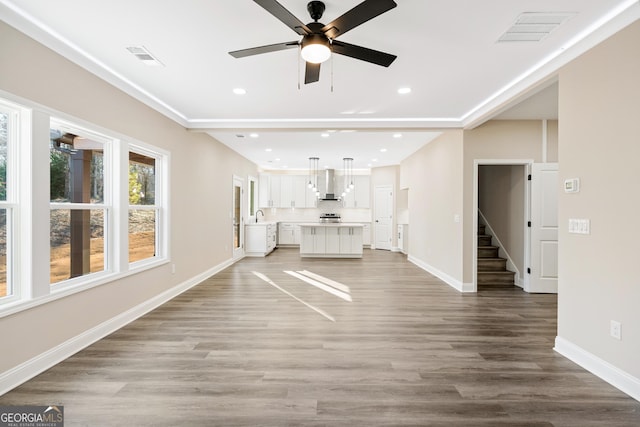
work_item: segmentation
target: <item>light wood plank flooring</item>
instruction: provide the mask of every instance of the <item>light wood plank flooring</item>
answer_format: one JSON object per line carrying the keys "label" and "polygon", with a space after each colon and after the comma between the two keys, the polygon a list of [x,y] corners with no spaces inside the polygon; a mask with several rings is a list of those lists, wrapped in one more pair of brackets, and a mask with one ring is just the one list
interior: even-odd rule
{"label": "light wood plank flooring", "polygon": [[[67,425],[178,426],[366,426],[389,425],[480,426],[640,426],[640,404],[551,350],[556,332],[556,297],[552,295],[529,295],[512,286],[463,295],[405,260],[403,254],[366,250],[363,260],[300,259],[295,249],[277,249],[270,257],[245,259],[0,398],[0,404],[64,404]],[[349,286],[350,303],[288,274],[286,270],[307,270]]]}

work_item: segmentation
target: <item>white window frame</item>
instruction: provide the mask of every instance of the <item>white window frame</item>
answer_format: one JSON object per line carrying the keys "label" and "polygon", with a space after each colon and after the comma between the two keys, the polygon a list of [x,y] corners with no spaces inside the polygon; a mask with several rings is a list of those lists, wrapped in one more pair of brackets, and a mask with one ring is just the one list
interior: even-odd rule
{"label": "white window frame", "polygon": [[6,209],[6,283],[7,295],[0,298],[0,306],[13,303],[20,300],[23,294],[19,278],[19,258],[18,254],[19,248],[19,219],[18,178],[19,170],[18,166],[19,156],[18,151],[21,132],[21,126],[25,109],[0,98],[0,113],[7,115],[7,147],[6,180],[7,184],[6,193],[6,200],[0,200],[0,209]]}
{"label": "white window frame", "polygon": [[[168,260],[169,256],[168,251],[168,213],[166,201],[168,196],[166,189],[167,189],[168,154],[159,149],[150,147],[136,142],[130,142],[128,145],[127,156],[127,217],[131,210],[151,210],[156,212],[155,221],[155,256],[129,263],[129,269],[133,270],[137,270],[146,268],[150,265],[154,265],[157,261]],[[155,160],[155,169],[154,173],[155,185],[155,203],[152,205],[129,205],[128,182],[129,161],[128,163],[129,152],[140,154]],[[127,255],[127,261],[129,256],[128,233],[128,223],[127,225],[127,245],[126,249]]]}
{"label": "white window frame", "polygon": [[[7,142],[12,145],[11,166],[7,165],[7,182],[11,189],[7,189],[7,201],[0,201],[0,207],[12,209],[11,234],[11,261],[13,295],[0,298],[0,318],[5,317],[44,304],[166,264],[170,262],[170,230],[169,187],[170,153],[157,147],[0,90],[0,108],[13,114],[11,141]],[[107,144],[104,148],[105,191],[103,204],[51,203],[48,187],[49,173],[48,169],[50,148],[48,142],[52,121],[58,125],[77,130],[93,139],[102,136]],[[105,269],[101,272],[92,273],[53,284],[49,284],[50,250],[49,211],[53,209],[105,209]],[[128,264],[128,164],[129,148],[138,153],[148,155],[156,159],[156,202],[155,207],[158,211],[156,225],[156,257]]]}
{"label": "white window frame", "polygon": [[103,203],[98,204],[65,202],[59,203],[50,202],[50,210],[104,210],[104,230],[103,234],[104,242],[104,267],[102,271],[91,273],[50,284],[52,293],[70,287],[82,286],[86,282],[107,276],[114,272],[113,266],[114,262],[113,239],[112,232],[114,220],[113,215],[112,191],[115,175],[112,171],[112,147],[117,139],[91,129],[57,117],[51,117],[50,129],[57,129],[80,136],[102,143],[103,147],[103,190],[104,198]]}

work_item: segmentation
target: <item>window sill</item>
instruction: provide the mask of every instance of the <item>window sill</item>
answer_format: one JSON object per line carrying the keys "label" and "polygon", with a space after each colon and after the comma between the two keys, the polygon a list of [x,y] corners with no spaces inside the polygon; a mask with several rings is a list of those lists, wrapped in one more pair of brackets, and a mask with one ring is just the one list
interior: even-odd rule
{"label": "window sill", "polygon": [[27,300],[21,299],[4,303],[0,305],[0,319],[21,312],[82,292],[140,273],[144,271],[159,267],[171,261],[167,258],[140,261],[132,264],[126,272],[118,273],[114,273],[104,272],[96,273],[89,278],[79,278],[70,283],[52,286],[50,294],[40,297]]}

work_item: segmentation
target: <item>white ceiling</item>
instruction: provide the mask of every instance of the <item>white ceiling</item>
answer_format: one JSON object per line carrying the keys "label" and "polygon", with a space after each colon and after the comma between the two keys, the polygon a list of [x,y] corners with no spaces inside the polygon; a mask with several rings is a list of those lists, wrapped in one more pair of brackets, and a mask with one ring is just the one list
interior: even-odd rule
{"label": "white ceiling", "polygon": [[[228,51],[300,39],[298,35],[251,0],[184,0],[178,1],[136,0],[89,1],[85,0],[0,0],[0,18],[190,129],[206,132],[264,168],[307,168],[309,156],[320,156],[320,164],[340,168],[344,157],[353,157],[355,168],[396,164],[447,128],[471,128],[490,118],[557,118],[557,85],[553,84],[556,72],[562,65],[638,17],[639,0],[396,0],[399,6],[344,34],[339,40],[398,55],[389,69],[339,55],[322,65],[319,83],[298,86],[300,73],[304,68],[295,49],[236,59]],[[540,42],[496,42],[522,12],[570,12],[574,15]],[[326,10],[321,22],[327,23],[358,4],[360,0],[326,0]],[[125,47],[142,45],[162,62],[164,67],[148,67],[129,53]],[[301,21],[310,22],[305,0],[280,0]],[[399,87],[411,87],[411,94],[398,95]],[[240,87],[246,89],[246,95],[235,95],[232,89]]]}

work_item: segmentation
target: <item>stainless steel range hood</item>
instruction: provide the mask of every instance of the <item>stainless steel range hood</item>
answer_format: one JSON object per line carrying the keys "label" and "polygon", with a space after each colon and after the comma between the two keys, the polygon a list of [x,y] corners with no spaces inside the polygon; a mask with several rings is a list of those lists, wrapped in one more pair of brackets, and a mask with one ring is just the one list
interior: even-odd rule
{"label": "stainless steel range hood", "polygon": [[338,197],[336,197],[335,190],[335,169],[326,169],[324,172],[324,192],[321,196],[320,200],[325,201],[339,201],[342,200]]}

